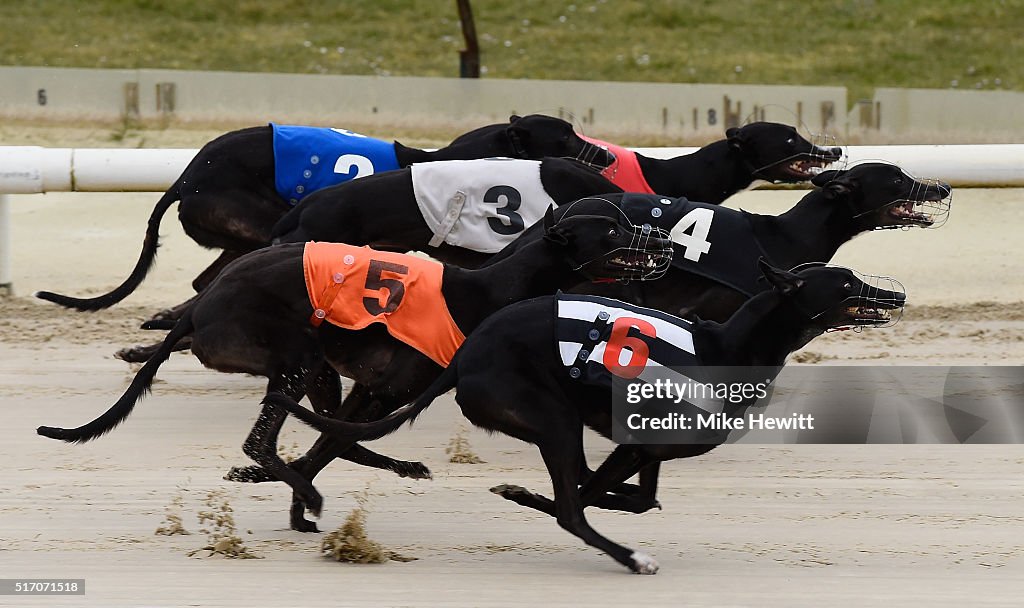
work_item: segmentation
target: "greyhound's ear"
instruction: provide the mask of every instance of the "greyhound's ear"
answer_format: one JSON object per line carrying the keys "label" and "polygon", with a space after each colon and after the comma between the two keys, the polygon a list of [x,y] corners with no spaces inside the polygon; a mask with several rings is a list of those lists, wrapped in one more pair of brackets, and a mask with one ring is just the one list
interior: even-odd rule
{"label": "greyhound's ear", "polygon": [[730,148],[737,150],[742,150],[746,140],[740,128],[732,127],[726,130],[726,138]]}
{"label": "greyhound's ear", "polygon": [[543,236],[544,240],[563,246],[567,246],[570,240],[568,233],[563,229],[555,224],[553,213],[553,207],[549,205],[543,219],[543,226],[545,231]]}
{"label": "greyhound's ear", "polygon": [[568,234],[561,228],[557,227],[546,231],[543,237],[544,240],[560,246],[567,246],[570,241]]}
{"label": "greyhound's ear", "polygon": [[763,275],[773,286],[777,290],[783,295],[790,295],[796,292],[804,285],[805,281],[795,274],[772,266],[762,256],[758,261],[759,268]]}
{"label": "greyhound's ear", "polygon": [[826,196],[830,198],[835,198],[848,195],[853,190],[854,186],[853,180],[849,176],[846,170],[841,171],[829,170],[820,173],[812,178],[812,184],[822,188]]}
{"label": "greyhound's ear", "polygon": [[823,187],[841,175],[846,171],[832,170],[824,170],[812,177],[811,182],[815,187]]}
{"label": "greyhound's ear", "polygon": [[512,114],[509,118],[509,123],[514,123],[522,118],[522,117],[516,114]]}
{"label": "greyhound's ear", "polygon": [[547,208],[543,217],[543,226],[545,231],[549,231],[554,224],[553,210],[553,206],[549,205]]}
{"label": "greyhound's ear", "polygon": [[505,131],[508,138],[516,150],[518,155],[525,155],[527,146],[530,140],[531,132],[529,128],[519,125],[513,121],[506,127]]}

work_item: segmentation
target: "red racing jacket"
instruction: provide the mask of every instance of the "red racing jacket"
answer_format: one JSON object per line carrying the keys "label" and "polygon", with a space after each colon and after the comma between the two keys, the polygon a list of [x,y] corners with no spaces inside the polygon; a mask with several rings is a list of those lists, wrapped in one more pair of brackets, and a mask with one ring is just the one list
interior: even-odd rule
{"label": "red racing jacket", "polygon": [[644,177],[637,159],[636,153],[623,147],[590,137],[580,135],[581,139],[596,145],[606,148],[614,154],[616,160],[602,171],[601,175],[627,192],[651,194],[655,193]]}

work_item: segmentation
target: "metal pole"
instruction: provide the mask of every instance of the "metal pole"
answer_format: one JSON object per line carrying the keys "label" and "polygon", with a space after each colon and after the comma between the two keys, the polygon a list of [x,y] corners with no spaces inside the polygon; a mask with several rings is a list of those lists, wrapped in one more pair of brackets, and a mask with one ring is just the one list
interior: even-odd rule
{"label": "metal pole", "polygon": [[480,78],[480,51],[474,21],[469,0],[456,0],[463,35],[467,48],[459,51],[460,57],[460,78]]}
{"label": "metal pole", "polygon": [[11,273],[11,254],[10,205],[10,197],[8,194],[0,193],[0,297],[13,295],[13,289]]}

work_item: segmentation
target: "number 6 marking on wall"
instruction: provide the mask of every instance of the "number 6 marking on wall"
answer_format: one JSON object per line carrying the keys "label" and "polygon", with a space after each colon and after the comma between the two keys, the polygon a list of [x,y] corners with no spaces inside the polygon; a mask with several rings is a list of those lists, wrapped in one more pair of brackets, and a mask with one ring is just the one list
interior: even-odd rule
{"label": "number 6 marking on wall", "polygon": [[[620,317],[614,322],[611,334],[607,342],[602,362],[609,371],[616,376],[626,379],[634,379],[642,373],[649,359],[649,348],[646,342],[640,338],[628,335],[631,328],[636,328],[640,334],[652,338],[656,338],[656,328],[650,323],[640,319],[625,317]],[[624,366],[620,362],[622,348],[630,349],[630,357],[628,361]]]}
{"label": "number 6 marking on wall", "polygon": [[352,179],[368,176],[374,174],[374,167],[372,162],[367,158],[363,156],[352,154],[346,154],[339,157],[336,162],[334,169],[334,173],[345,174],[351,174],[354,167],[355,173]]}

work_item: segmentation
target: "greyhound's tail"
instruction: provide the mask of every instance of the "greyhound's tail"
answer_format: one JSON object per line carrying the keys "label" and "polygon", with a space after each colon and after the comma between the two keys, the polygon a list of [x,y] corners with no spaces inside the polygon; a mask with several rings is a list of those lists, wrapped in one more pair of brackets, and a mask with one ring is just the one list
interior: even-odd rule
{"label": "greyhound's tail", "polygon": [[162,196],[154,208],[149,219],[141,254],[133,271],[125,281],[111,291],[102,295],[90,298],[78,298],[41,290],[34,295],[38,298],[52,302],[67,308],[73,308],[79,311],[95,311],[107,308],[121,301],[135,290],[145,278],[153,264],[157,253],[160,223],[167,209],[179,200],[179,182],[175,182]]}
{"label": "greyhound's tail", "polygon": [[37,428],[37,434],[50,438],[76,443],[84,443],[109,432],[128,417],[137,403],[151,388],[152,383],[161,364],[168,359],[178,341],[193,332],[193,326],[190,313],[186,312],[153,355],[141,368],[121,398],[104,413],[92,421],[78,428],[69,429],[41,426]]}
{"label": "greyhound's tail", "polygon": [[378,439],[395,431],[406,422],[413,420],[437,398],[456,386],[459,379],[454,359],[445,370],[416,401],[400,408],[382,419],[367,423],[360,423],[338,420],[321,415],[304,407],[288,397],[278,393],[269,393],[263,402],[276,405],[288,411],[310,426],[337,439],[347,441],[368,441]]}

